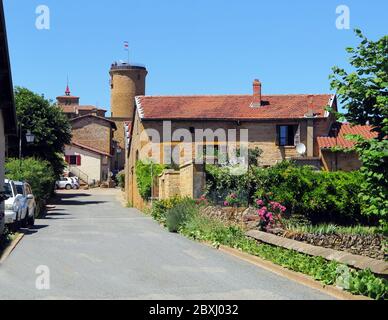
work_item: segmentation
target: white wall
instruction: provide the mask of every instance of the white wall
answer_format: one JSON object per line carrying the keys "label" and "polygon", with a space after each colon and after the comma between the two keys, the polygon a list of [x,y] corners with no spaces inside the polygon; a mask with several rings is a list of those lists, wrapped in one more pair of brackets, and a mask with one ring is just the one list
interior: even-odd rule
{"label": "white wall", "polygon": [[102,155],[97,154],[74,146],[66,146],[65,151],[66,156],[76,155],[81,155],[81,166],[73,166],[80,170],[87,175],[88,175],[89,179],[88,183],[92,183],[93,179],[97,182],[101,182],[101,161]]}

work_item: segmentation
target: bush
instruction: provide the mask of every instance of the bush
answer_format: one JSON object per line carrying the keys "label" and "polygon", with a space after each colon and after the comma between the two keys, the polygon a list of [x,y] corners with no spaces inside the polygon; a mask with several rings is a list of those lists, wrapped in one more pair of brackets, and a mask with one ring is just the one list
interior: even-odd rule
{"label": "bush", "polygon": [[30,184],[36,200],[40,214],[44,207],[45,201],[49,199],[54,192],[55,182],[56,180],[54,172],[49,162],[33,158],[27,158],[22,160],[14,159],[10,159],[5,166],[7,179],[8,178],[15,181],[25,181]]}
{"label": "bush", "polygon": [[288,215],[301,215],[308,219],[311,223],[329,222],[341,224],[352,224],[367,221],[361,214],[361,202],[358,196],[362,179],[362,177],[359,172],[318,172],[307,166],[300,167],[296,166],[289,162],[285,162],[268,169],[262,170],[256,179],[257,188],[256,197],[261,198],[266,197],[273,201],[279,202],[285,205],[288,209]]}
{"label": "bush", "polygon": [[125,172],[124,170],[120,172],[119,172],[116,177],[118,185],[121,189],[124,189],[125,187]]}
{"label": "bush", "polygon": [[222,203],[231,192],[235,193],[239,199],[243,199],[250,204],[254,204],[254,199],[264,199],[281,203],[288,208],[286,217],[301,215],[313,223],[329,222],[338,224],[375,223],[374,219],[369,219],[361,214],[361,200],[359,196],[363,179],[360,172],[319,172],[308,166],[297,166],[287,160],[268,169],[253,167],[245,176],[232,176],[227,169],[213,166],[207,166],[207,194],[212,201]]}
{"label": "bush", "polygon": [[153,204],[151,211],[151,215],[154,219],[160,223],[165,225],[166,223],[167,215],[167,211],[172,208],[179,203],[179,202],[183,200],[179,197],[176,197],[172,198],[158,201],[154,201]]}
{"label": "bush", "polygon": [[170,232],[177,232],[186,222],[189,219],[198,211],[194,201],[188,198],[186,198],[179,202],[166,212],[166,226]]}
{"label": "bush", "polygon": [[141,197],[145,200],[149,199],[151,196],[152,187],[153,179],[161,174],[165,167],[162,165],[149,162],[137,161],[136,166],[136,176],[137,184]]}

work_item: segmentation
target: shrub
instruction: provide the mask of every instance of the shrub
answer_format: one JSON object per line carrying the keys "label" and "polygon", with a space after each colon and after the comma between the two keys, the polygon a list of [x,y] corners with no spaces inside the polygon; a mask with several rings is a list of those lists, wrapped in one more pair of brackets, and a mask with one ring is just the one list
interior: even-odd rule
{"label": "shrub", "polygon": [[170,232],[177,232],[184,224],[191,217],[196,214],[197,210],[196,206],[194,201],[188,198],[186,198],[179,202],[166,212],[166,226]]}
{"label": "shrub", "polygon": [[25,181],[30,184],[38,205],[39,213],[43,210],[45,201],[48,200],[53,193],[56,179],[54,172],[49,162],[33,158],[27,158],[22,160],[14,159],[10,159],[5,166],[7,179],[8,178],[15,181]]}
{"label": "shrub", "polygon": [[154,201],[153,204],[151,211],[151,216],[157,221],[165,225],[167,216],[166,215],[168,210],[172,208],[180,202],[183,200],[179,197],[174,197],[172,198],[158,201]]}
{"label": "shrub", "polygon": [[125,171],[123,170],[119,172],[116,177],[118,185],[121,189],[124,189],[125,187]]}
{"label": "shrub", "polygon": [[146,200],[151,197],[153,179],[161,174],[165,167],[163,165],[157,164],[151,162],[137,161],[136,166],[136,176],[137,184],[141,197]]}
{"label": "shrub", "polygon": [[257,194],[259,197],[267,195],[271,200],[281,202],[289,209],[288,213],[292,215],[298,214],[302,215],[313,223],[330,222],[341,224],[351,224],[365,221],[361,214],[361,202],[358,195],[362,178],[359,172],[318,172],[307,166],[301,167],[294,166],[290,163],[284,163],[267,170],[267,175],[266,179],[261,179]]}
{"label": "shrub", "polygon": [[269,202],[265,199],[264,201],[260,199],[256,201],[256,205],[258,208],[258,214],[260,218],[260,223],[259,225],[261,230],[267,231],[272,228],[282,226],[282,215],[286,212],[287,208],[277,202],[272,202],[274,201]]}

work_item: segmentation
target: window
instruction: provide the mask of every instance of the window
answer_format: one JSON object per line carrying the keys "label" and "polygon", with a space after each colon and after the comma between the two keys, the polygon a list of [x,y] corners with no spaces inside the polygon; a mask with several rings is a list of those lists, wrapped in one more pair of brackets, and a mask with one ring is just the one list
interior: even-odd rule
{"label": "window", "polygon": [[24,195],[24,190],[23,185],[16,185],[17,194],[22,195]]}
{"label": "window", "polygon": [[300,136],[299,131],[299,126],[295,125],[282,125],[277,127],[277,141],[279,146],[294,146],[299,143],[298,142],[299,136]]}
{"label": "window", "polygon": [[67,159],[65,159],[67,163],[71,166],[80,166],[81,164],[81,156],[79,155],[71,155],[64,157]]}

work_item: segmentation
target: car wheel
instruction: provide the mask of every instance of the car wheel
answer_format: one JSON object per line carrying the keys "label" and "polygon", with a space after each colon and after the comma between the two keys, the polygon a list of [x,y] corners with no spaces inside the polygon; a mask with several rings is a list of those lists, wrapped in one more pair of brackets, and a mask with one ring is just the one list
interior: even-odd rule
{"label": "car wheel", "polygon": [[67,186],[66,184],[66,190],[71,190],[72,188],[72,186],[68,184]]}
{"label": "car wheel", "polygon": [[29,223],[28,224],[29,220],[29,214],[27,210],[26,215],[22,222],[22,226],[23,228],[27,228]]}
{"label": "car wheel", "polygon": [[35,215],[33,214],[32,216],[28,218],[28,225],[29,227],[33,227],[35,224]]}

